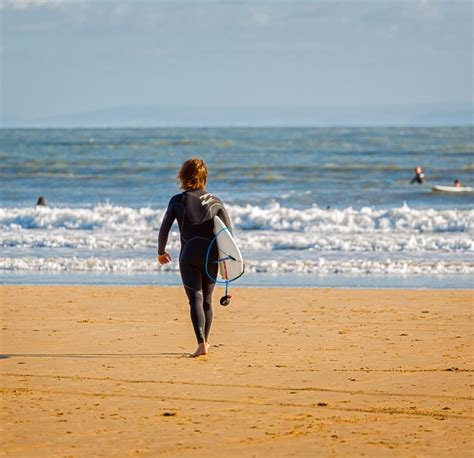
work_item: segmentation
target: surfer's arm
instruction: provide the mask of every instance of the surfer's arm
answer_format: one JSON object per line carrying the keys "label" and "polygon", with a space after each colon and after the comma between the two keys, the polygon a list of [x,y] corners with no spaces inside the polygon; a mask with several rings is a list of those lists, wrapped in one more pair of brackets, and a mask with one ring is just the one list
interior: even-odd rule
{"label": "surfer's arm", "polygon": [[165,251],[169,233],[173,223],[176,216],[174,210],[174,206],[170,203],[164,216],[160,229],[158,237],[158,255],[165,254]]}

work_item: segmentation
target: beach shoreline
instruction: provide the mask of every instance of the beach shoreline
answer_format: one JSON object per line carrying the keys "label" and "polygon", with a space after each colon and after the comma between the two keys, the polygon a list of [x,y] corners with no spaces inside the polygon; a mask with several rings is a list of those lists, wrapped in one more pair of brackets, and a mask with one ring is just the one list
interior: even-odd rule
{"label": "beach shoreline", "polygon": [[[326,288],[371,290],[377,289],[416,290],[434,289],[451,290],[473,290],[473,276],[466,274],[450,275],[417,276],[413,275],[398,276],[390,275],[368,275],[360,276],[339,274],[319,276],[308,274],[290,274],[246,273],[236,284],[237,288],[309,288],[322,289]],[[182,283],[180,273],[172,271],[161,271],[149,273],[109,273],[86,272],[3,271],[0,275],[0,285],[9,286],[81,286],[130,287],[138,286],[169,287],[181,287]]]}
{"label": "beach shoreline", "polygon": [[218,305],[221,290],[214,292],[215,314],[209,356],[195,359],[187,357],[196,347],[184,292],[181,287],[135,286],[16,286],[0,286],[1,312],[0,388],[2,393],[2,434],[0,448],[6,456],[221,456],[224,449],[227,456],[469,456],[472,450],[473,327],[472,322],[473,290],[435,290],[311,288],[233,288],[233,301],[227,309]]}

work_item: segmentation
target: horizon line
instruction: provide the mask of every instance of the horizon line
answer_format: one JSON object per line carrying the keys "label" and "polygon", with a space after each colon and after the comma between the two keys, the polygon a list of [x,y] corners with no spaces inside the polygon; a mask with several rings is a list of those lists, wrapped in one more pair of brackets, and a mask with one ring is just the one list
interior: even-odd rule
{"label": "horizon line", "polygon": [[371,123],[349,124],[342,123],[340,124],[203,124],[195,125],[191,124],[147,125],[127,125],[123,124],[97,125],[16,125],[4,126],[0,125],[0,130],[19,129],[110,129],[173,129],[180,128],[195,129],[218,128],[226,129],[231,128],[302,128],[378,128],[385,128],[400,127],[415,128],[474,127],[474,120],[469,123],[409,123],[398,123],[376,124]]}

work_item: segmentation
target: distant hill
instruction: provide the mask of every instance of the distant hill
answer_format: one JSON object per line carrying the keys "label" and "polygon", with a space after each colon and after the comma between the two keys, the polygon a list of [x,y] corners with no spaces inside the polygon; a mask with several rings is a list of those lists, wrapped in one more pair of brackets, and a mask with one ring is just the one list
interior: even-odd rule
{"label": "distant hill", "polygon": [[370,126],[392,125],[429,126],[452,125],[474,125],[474,106],[467,104],[412,104],[414,105],[368,106],[311,106],[289,107],[276,106],[238,107],[181,107],[173,106],[151,107],[121,107],[102,109],[88,112],[72,113],[36,119],[22,119],[5,116],[0,120],[2,127],[125,127],[198,126]]}

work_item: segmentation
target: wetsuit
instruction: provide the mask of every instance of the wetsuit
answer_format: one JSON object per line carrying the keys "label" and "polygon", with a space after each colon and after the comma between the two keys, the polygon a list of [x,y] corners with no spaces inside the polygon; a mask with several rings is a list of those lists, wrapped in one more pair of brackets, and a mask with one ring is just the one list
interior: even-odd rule
{"label": "wetsuit", "polygon": [[[213,219],[217,214],[227,227],[232,231],[230,219],[220,199],[203,190],[190,190],[173,196],[170,201],[159,232],[158,241],[158,255],[164,254],[169,232],[175,219],[178,221],[180,231],[181,247],[179,263],[182,280],[189,302],[192,322],[198,343],[207,342],[212,322],[212,294],[215,283],[206,273],[206,257],[209,245],[214,237],[214,226]],[[207,268],[211,278],[217,278],[217,248],[215,243],[210,254]]]}
{"label": "wetsuit", "polygon": [[414,178],[410,181],[410,184],[418,183],[419,184],[423,184],[424,182],[425,177],[424,173],[417,173]]}

